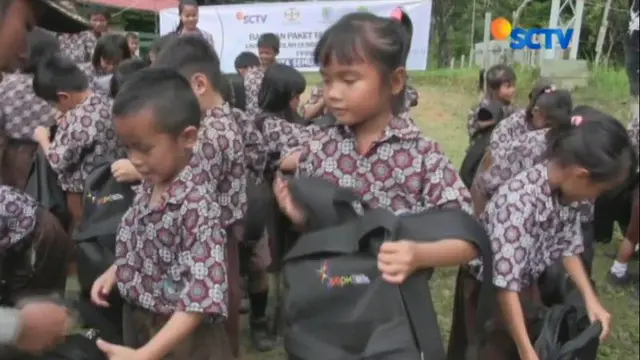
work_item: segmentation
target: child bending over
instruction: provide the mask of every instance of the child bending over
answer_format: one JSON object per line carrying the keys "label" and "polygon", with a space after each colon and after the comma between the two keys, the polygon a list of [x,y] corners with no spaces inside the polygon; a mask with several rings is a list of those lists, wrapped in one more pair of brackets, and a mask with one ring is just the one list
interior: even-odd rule
{"label": "child bending over", "polygon": [[208,360],[229,360],[233,358],[222,322],[228,316],[226,254],[226,234],[220,223],[220,208],[215,198],[210,173],[194,149],[200,124],[201,113],[197,99],[183,76],[170,69],[143,69],[125,84],[114,101],[113,111],[115,131],[127,146],[130,159],[143,177],[141,187],[131,207],[123,217],[116,239],[116,259],[114,265],[97,280],[91,290],[92,301],[100,306],[108,306],[106,299],[116,285],[126,303],[124,314],[124,348],[101,341],[97,344],[110,358],[145,360],[175,359]]}
{"label": "child bending over", "polygon": [[[494,253],[493,284],[497,289],[497,311],[494,325],[478,355],[481,360],[511,359],[538,360],[530,335],[531,325],[527,320],[528,309],[542,305],[536,283],[543,271],[560,260],[578,290],[582,295],[591,321],[600,321],[603,328],[601,340],[609,334],[610,316],[599,301],[583,265],[580,255],[584,249],[583,239],[580,235],[581,221],[581,202],[591,199],[622,184],[627,178],[634,163],[633,151],[624,127],[615,119],[609,116],[588,120],[578,116],[567,130],[554,133],[547,141],[546,161],[527,169],[505,183],[490,200],[480,218],[492,240]],[[477,259],[461,271],[457,282],[456,301],[459,305],[454,310],[460,320],[453,323],[449,359],[460,359],[468,345],[477,335],[474,330],[482,267]]]}
{"label": "child bending over", "polygon": [[[407,33],[396,21],[367,13],[348,14],[324,32],[315,50],[315,60],[323,77],[325,92],[332,94],[324,98],[338,124],[317,133],[298,150],[297,176],[321,177],[344,187],[353,188],[372,208],[383,207],[397,213],[411,212],[415,213],[434,208],[461,208],[471,213],[470,194],[459,178],[455,169],[435,141],[426,138],[408,116],[400,116],[406,79],[404,57]],[[473,246],[459,239],[444,240],[433,243],[420,243],[409,240],[384,243],[378,256],[378,266],[385,280],[400,284],[417,268],[452,266],[465,263],[478,255]],[[274,192],[281,208],[297,226],[303,229],[306,219],[303,210],[293,201],[285,179],[278,178],[274,183]]]}
{"label": "child bending over", "polygon": [[33,86],[37,96],[54,105],[64,116],[58,120],[57,129],[52,140],[49,127],[37,127],[34,132],[34,138],[44,151],[51,166],[57,174],[60,185],[67,194],[68,207],[73,219],[73,225],[77,225],[83,216],[82,195],[86,178],[95,167],[105,162],[126,157],[126,152],[115,134],[111,117],[111,100],[104,95],[96,94],[90,89],[88,79],[74,63],[60,55],[54,55],[39,64],[34,75]]}
{"label": "child bending over", "polygon": [[256,68],[251,69],[244,74],[244,81],[246,105],[246,111],[248,116],[253,117],[259,113],[260,111],[258,103],[258,95],[265,70],[276,62],[276,58],[279,53],[280,47],[280,39],[276,34],[270,33],[264,33],[259,38],[257,43],[259,55],[259,58],[261,66]]}

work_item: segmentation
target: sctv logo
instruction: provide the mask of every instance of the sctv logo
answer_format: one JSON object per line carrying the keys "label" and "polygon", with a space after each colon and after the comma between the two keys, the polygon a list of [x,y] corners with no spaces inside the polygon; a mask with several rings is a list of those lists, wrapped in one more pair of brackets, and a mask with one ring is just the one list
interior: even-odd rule
{"label": "sctv logo", "polygon": [[245,24],[263,24],[265,23],[267,19],[267,15],[259,14],[248,14],[241,12],[237,12],[236,15],[236,19],[243,22]]}
{"label": "sctv logo", "polygon": [[[513,28],[511,23],[506,19],[502,17],[492,21],[491,26],[491,33],[494,39],[499,40],[505,40],[511,37],[510,49],[518,50],[526,48],[537,50],[542,48],[547,49],[554,49],[554,37],[562,49],[567,49],[569,46],[574,33],[574,29],[563,30],[558,28],[535,28],[529,29],[517,28]],[[544,40],[544,44],[537,42],[537,35],[542,35]]]}

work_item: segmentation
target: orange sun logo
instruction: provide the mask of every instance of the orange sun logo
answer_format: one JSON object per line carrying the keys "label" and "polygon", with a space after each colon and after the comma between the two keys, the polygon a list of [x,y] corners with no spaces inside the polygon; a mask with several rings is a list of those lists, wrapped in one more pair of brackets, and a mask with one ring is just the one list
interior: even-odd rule
{"label": "orange sun logo", "polygon": [[237,12],[236,15],[236,19],[239,20],[243,20],[244,18],[244,13],[242,12]]}
{"label": "orange sun logo", "polygon": [[511,34],[512,30],[512,26],[510,22],[504,17],[500,17],[492,21],[491,26],[491,33],[494,39],[499,40],[506,40]]}

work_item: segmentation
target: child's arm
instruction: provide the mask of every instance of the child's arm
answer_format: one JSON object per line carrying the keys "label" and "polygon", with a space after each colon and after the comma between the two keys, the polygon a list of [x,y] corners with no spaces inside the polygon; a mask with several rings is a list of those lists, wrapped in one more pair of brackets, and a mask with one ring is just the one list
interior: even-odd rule
{"label": "child's arm", "polygon": [[521,359],[526,360],[531,360],[538,359],[537,355],[529,337],[523,312],[518,292],[503,289],[499,289],[497,295],[498,303],[504,320],[508,328],[509,332],[517,347]]}
{"label": "child's arm", "polygon": [[[34,138],[43,150],[53,170],[57,173],[64,173],[79,163],[87,150],[90,149],[94,139],[88,134],[92,134],[92,130],[82,125],[81,119],[75,117],[70,111],[65,117],[66,125],[58,128],[55,138],[51,142],[49,136],[49,129],[42,127],[35,128]],[[67,141],[60,141],[64,136]]]}
{"label": "child's arm", "polygon": [[120,159],[111,164],[111,171],[113,176],[118,182],[125,183],[131,183],[135,182],[142,181],[142,176],[133,165],[130,160],[126,159]]}
{"label": "child's arm", "polygon": [[601,340],[604,340],[608,336],[610,329],[610,315],[601,304],[588,276],[585,270],[581,257],[577,255],[564,256],[563,263],[565,269],[578,290],[584,298],[586,307],[591,321],[600,321],[602,327]]}
{"label": "child's arm", "polygon": [[307,104],[304,108],[304,111],[303,115],[304,119],[310,120],[322,115],[323,112],[325,107],[324,100],[323,98],[320,98],[314,103]]}
{"label": "child's arm", "polygon": [[158,333],[144,346],[138,350],[139,356],[135,359],[144,360],[158,360],[162,359],[187,338],[189,334],[193,333],[203,319],[205,315],[198,313],[178,311],[174,313]]}

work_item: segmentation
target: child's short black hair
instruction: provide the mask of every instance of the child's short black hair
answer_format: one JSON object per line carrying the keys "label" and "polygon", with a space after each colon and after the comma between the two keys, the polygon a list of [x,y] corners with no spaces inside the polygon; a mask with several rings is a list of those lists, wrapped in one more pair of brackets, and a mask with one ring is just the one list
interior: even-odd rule
{"label": "child's short black hair", "polygon": [[486,80],[487,89],[495,91],[500,89],[503,84],[515,83],[517,78],[514,69],[507,65],[503,64],[498,64],[489,68],[488,70],[480,72],[479,83],[479,89],[484,89],[484,84]]}
{"label": "child's short black hair", "polygon": [[238,109],[245,111],[246,109],[246,96],[244,84],[244,78],[240,75],[236,73],[224,75],[229,83],[232,90],[233,96],[233,101],[232,106]]}
{"label": "child's short black hair", "polygon": [[283,64],[275,64],[266,70],[263,78],[258,96],[258,103],[261,109],[266,112],[278,114],[291,111],[290,102],[295,96],[299,95],[300,86],[306,87],[306,81],[301,73],[293,67]]}
{"label": "child's short black hair", "polygon": [[170,33],[156,38],[151,44],[151,45],[149,49],[149,53],[153,53],[157,56],[163,49],[166,44],[173,39],[177,37],[178,36],[174,33]]}
{"label": "child's short black hair", "polygon": [[[314,51],[314,62],[321,67],[327,67],[333,60],[345,64],[351,64],[363,62],[368,60],[377,66],[378,70],[383,77],[389,77],[395,70],[405,66],[407,52],[406,47],[409,42],[407,33],[398,22],[389,18],[383,18],[367,12],[356,12],[344,16],[325,31],[318,42]],[[395,114],[402,109],[404,98],[404,91],[395,97],[393,105]]]}
{"label": "child's short black hair", "polygon": [[105,34],[99,39],[94,50],[91,62],[94,68],[99,68],[101,59],[109,60],[122,61],[128,59],[132,56],[127,40],[124,36],[117,34]]}
{"label": "child's short black hair", "polygon": [[540,78],[534,86],[529,94],[529,103],[525,111],[525,119],[528,123],[532,120],[533,110],[537,103],[539,97],[546,92],[554,89],[557,87],[547,78]]}
{"label": "child's short black hair", "polygon": [[41,61],[36,68],[33,79],[33,88],[36,95],[46,101],[58,103],[58,94],[62,92],[76,93],[85,91],[89,89],[89,80],[82,70],[71,60],[59,54],[54,54]]}
{"label": "child's short black hair", "polygon": [[570,123],[563,128],[548,132],[547,143],[547,157],[552,160],[564,166],[577,165],[588,170],[593,181],[600,182],[607,182],[616,179],[624,173],[635,169],[636,161],[629,137],[626,130],[619,120],[610,115],[588,106],[580,106],[575,109]]}
{"label": "child's short black hair", "polygon": [[108,23],[111,19],[111,15],[110,12],[102,8],[96,6],[92,6],[91,8],[90,6],[88,13],[89,17],[96,15],[103,16],[107,21]]}
{"label": "child's short black hair", "polygon": [[110,80],[110,89],[109,93],[112,98],[115,98],[120,89],[123,85],[134,73],[147,67],[148,65],[146,61],[139,59],[129,59],[120,63],[117,68]]}
{"label": "child's short black hair", "polygon": [[135,32],[127,32],[125,36],[126,39],[134,39],[139,40],[139,34]]}
{"label": "child's short black hair", "polygon": [[251,52],[246,51],[239,54],[236,58],[234,62],[234,66],[236,70],[244,69],[252,67],[256,67],[260,66],[260,62],[259,58],[256,54]]}
{"label": "child's short black hair", "polygon": [[121,118],[135,115],[147,110],[152,112],[158,131],[178,136],[189,126],[200,127],[201,112],[198,100],[193,92],[189,83],[183,76],[174,70],[165,68],[145,68],[132,75],[119,91],[114,101],[112,112],[114,118]]}
{"label": "child's short black hair", "polygon": [[566,125],[570,123],[573,110],[573,103],[571,93],[564,89],[549,89],[538,97],[535,106],[539,111],[543,113],[548,124],[552,128],[560,126],[561,127],[566,127]]}
{"label": "child's short black hair", "polygon": [[34,73],[39,62],[54,54],[59,53],[60,49],[60,43],[56,37],[47,31],[40,28],[36,28],[27,35],[28,49],[27,59],[22,68],[23,72],[28,73]]}
{"label": "child's short black hair", "polygon": [[222,74],[220,68],[220,60],[215,51],[205,39],[199,36],[191,35],[177,37],[168,42],[163,50],[157,57],[153,65],[155,67],[165,67],[173,69],[179,72],[188,79],[196,73],[201,73],[205,75],[216,91],[220,91],[221,86]]}
{"label": "child's short black hair", "polygon": [[276,55],[279,54],[280,46],[280,40],[278,36],[276,34],[272,33],[263,33],[259,38],[257,42],[257,47],[260,48],[268,48],[272,49],[275,53]]}

